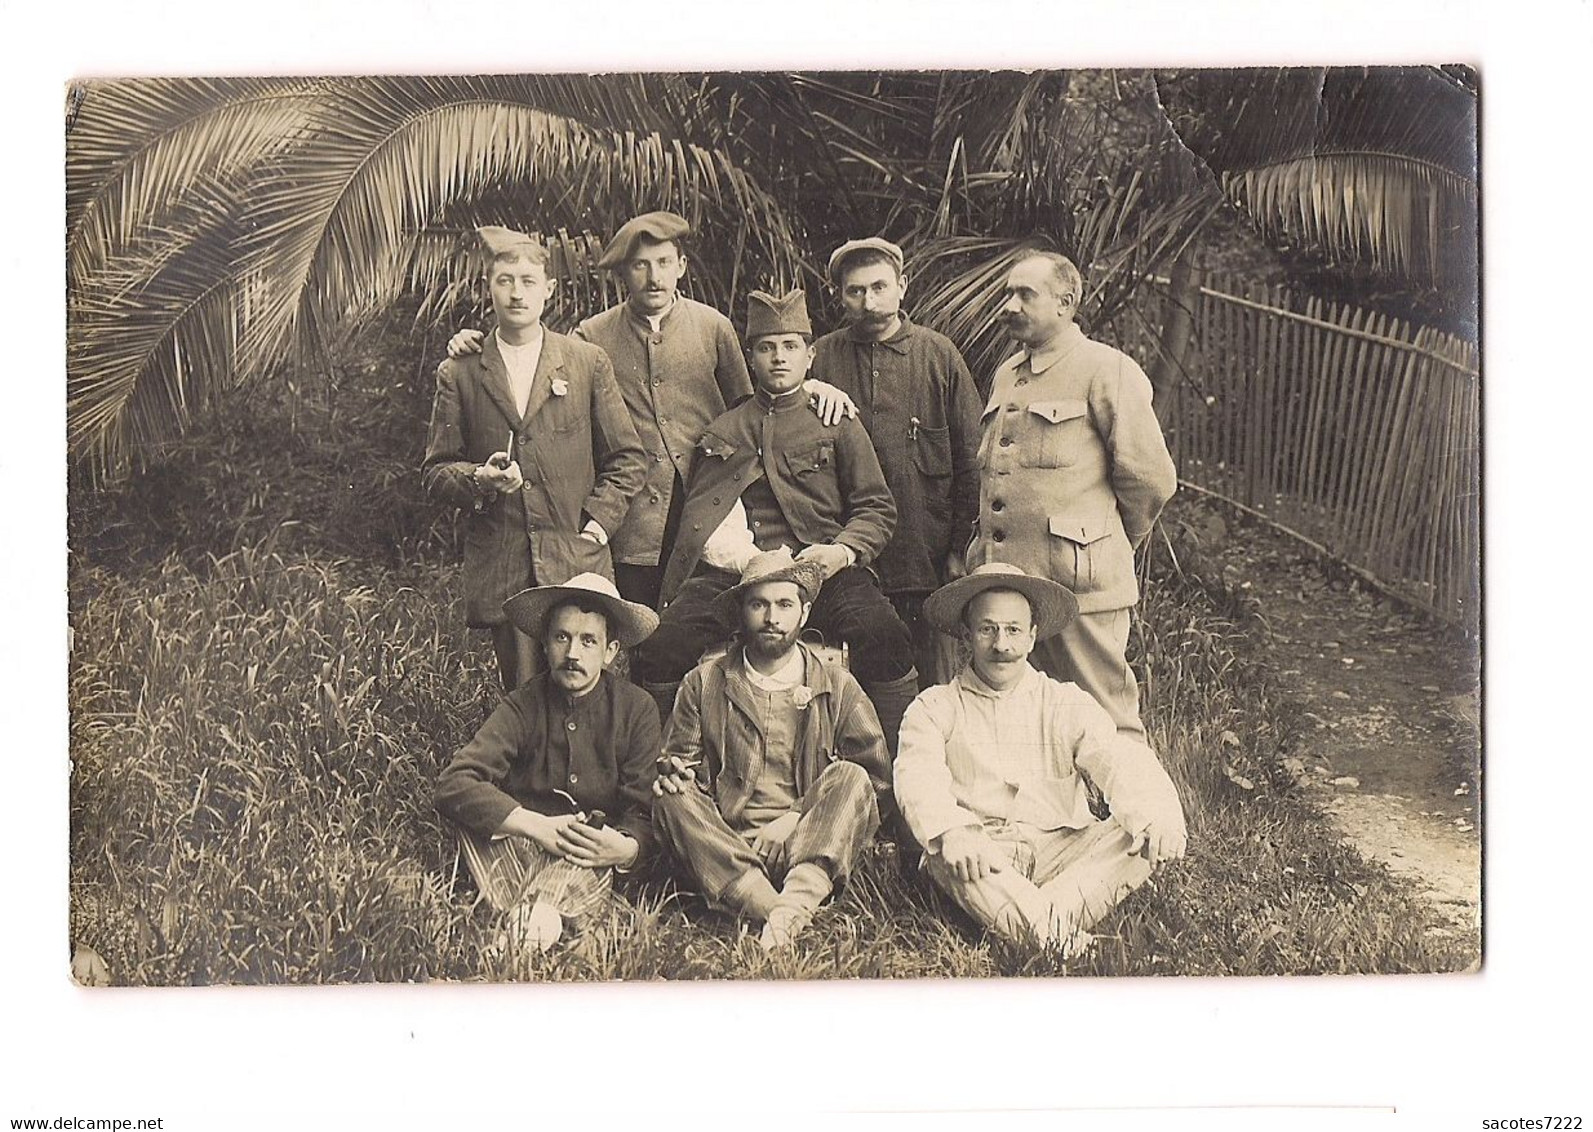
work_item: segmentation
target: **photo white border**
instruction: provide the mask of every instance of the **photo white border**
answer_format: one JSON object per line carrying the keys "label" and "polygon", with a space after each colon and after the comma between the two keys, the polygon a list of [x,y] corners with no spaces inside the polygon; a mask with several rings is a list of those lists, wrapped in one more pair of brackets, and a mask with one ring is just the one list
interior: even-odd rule
{"label": "photo white border", "polygon": [[[1482,1128],[1482,1119],[1590,1113],[1584,1069],[1588,882],[1579,867],[1590,758],[1579,716],[1587,602],[1579,591],[1589,382],[1583,344],[1590,174],[1582,96],[1593,26],[1587,4],[1327,3],[879,3],[449,6],[413,0],[371,5],[284,0],[239,11],[191,2],[4,8],[10,153],[4,255],[7,324],[22,353],[11,382],[20,409],[0,471],[19,524],[1,557],[7,622],[0,680],[15,727],[0,825],[13,889],[0,957],[10,1041],[0,1076],[0,1117],[166,1115],[168,1128],[326,1128],[483,1126],[516,1112],[515,1127],[540,1128],[555,1111],[586,1113],[585,1127],[611,1127],[618,1112],[696,1113],[696,1126],[797,1127],[791,1109],[827,1110],[824,1125],[853,1126],[846,1112],[883,1113],[872,1125],[1052,1128],[1075,1118],[1122,1127],[1340,1127],[1393,1111],[1425,1127]],[[79,991],[66,978],[66,775],[62,187],[64,82],[75,77],[176,73],[367,73],[662,69],[1251,65],[1278,63],[1460,62],[1480,66],[1484,91],[1487,969],[1475,977],[1031,981]],[[1338,1105],[1313,1116],[1227,1106]]]}

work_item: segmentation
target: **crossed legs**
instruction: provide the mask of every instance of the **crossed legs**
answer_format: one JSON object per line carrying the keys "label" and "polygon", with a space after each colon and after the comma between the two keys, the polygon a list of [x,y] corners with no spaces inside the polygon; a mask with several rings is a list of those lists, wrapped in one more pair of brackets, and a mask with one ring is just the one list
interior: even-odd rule
{"label": "crossed legs", "polygon": [[[737,832],[725,820],[711,797],[695,789],[654,799],[654,818],[663,841],[712,903],[761,922],[784,926],[769,943],[782,943],[800,929],[834,887],[844,881],[878,828],[879,817],[872,784],[861,766],[845,761],[829,764],[803,798],[803,812],[788,843],[787,868],[783,876],[771,877],[749,841],[753,831]],[[784,881],[777,892],[775,881]]]}
{"label": "crossed legs", "polygon": [[1008,867],[981,879],[960,881],[938,854],[926,855],[923,867],[934,882],[982,925],[1007,938],[1061,947],[1065,952],[1074,950],[1084,939],[1084,934],[1126,895],[1147,879],[1152,869],[1145,857],[1127,852],[1133,840],[1114,820],[1098,821],[1081,830],[1041,831],[1032,826],[990,821],[983,830],[1008,857]]}

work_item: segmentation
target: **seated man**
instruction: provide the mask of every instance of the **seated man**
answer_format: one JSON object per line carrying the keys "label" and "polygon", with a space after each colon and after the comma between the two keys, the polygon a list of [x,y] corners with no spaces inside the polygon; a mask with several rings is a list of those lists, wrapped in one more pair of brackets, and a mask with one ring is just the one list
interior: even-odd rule
{"label": "seated man", "polygon": [[801,290],[780,299],[757,291],[750,296],[746,341],[757,393],[715,420],[700,440],[676,544],[665,569],[661,592],[665,605],[659,630],[635,655],[636,670],[667,715],[678,682],[724,634],[716,604],[755,552],[798,546],[796,559],[820,566],[823,587],[812,599],[812,624],[836,643],[835,637],[849,645],[852,667],[871,698],[893,750],[901,715],[918,688],[910,635],[868,567],[890,539],[897,512],[868,434],[856,420],[845,419],[830,427],[809,411],[802,385],[812,358],[812,330]]}
{"label": "seated man", "polygon": [[462,827],[460,843],[481,895],[508,919],[501,941],[545,950],[559,939],[567,920],[577,921],[607,904],[613,869],[631,870],[642,857],[651,839],[651,802],[660,735],[656,709],[643,691],[606,673],[621,647],[634,647],[656,627],[658,617],[646,607],[620,599],[612,581],[588,572],[561,585],[530,588],[507,599],[504,612],[512,624],[545,647],[549,669],[511,692],[439,777],[435,794],[436,809]]}
{"label": "seated man", "polygon": [[692,669],[681,686],[666,733],[653,815],[663,841],[713,903],[764,923],[760,944],[769,949],[790,943],[831,890],[846,878],[879,825],[878,793],[887,788],[889,760],[877,715],[852,675],[798,641],[824,577],[820,568],[783,550],[758,554],[716,606],[726,621],[740,626],[740,644]]}
{"label": "seated man", "polygon": [[[990,563],[934,592],[924,613],[941,632],[960,633],[971,647],[972,659],[952,682],[923,691],[906,712],[894,772],[895,796],[909,828],[926,850],[923,866],[932,880],[983,925],[1008,938],[1033,941],[1073,955],[1090,942],[1086,931],[1127,893],[1145,881],[1157,861],[1182,856],[1187,842],[1183,812],[1173,784],[1149,747],[1118,732],[1111,715],[1075,684],[1056,682],[1027,663],[1036,641],[1058,633],[1078,609],[1073,595],[1058,583],[1029,576],[1010,564]],[[1111,816],[1101,821],[1090,811],[1086,774],[1111,806]]]}

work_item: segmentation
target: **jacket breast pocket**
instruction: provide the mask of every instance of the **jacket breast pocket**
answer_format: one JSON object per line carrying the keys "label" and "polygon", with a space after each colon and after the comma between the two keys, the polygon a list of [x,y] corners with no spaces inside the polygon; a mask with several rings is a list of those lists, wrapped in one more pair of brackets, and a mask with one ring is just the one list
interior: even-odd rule
{"label": "jacket breast pocket", "polygon": [[1049,468],[1066,467],[1078,461],[1087,445],[1098,442],[1088,415],[1088,404],[1082,400],[1033,401],[1027,406],[1026,437],[1020,448],[1019,460],[1023,466]]}
{"label": "jacket breast pocket", "polygon": [[783,465],[793,477],[801,479],[821,473],[833,473],[835,461],[835,442],[831,440],[823,440],[786,452],[783,456]]}
{"label": "jacket breast pocket", "polygon": [[950,476],[952,468],[948,427],[934,428],[917,424],[912,430],[916,435],[916,439],[910,439],[913,461],[920,474],[926,477],[934,478]]}

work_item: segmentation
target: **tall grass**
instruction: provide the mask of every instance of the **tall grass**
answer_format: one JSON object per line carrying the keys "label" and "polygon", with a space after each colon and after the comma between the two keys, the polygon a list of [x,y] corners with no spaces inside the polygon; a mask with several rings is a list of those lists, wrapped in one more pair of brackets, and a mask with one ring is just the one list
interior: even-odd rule
{"label": "tall grass", "polygon": [[[458,626],[450,569],[382,570],[246,547],[193,567],[174,556],[150,572],[82,571],[72,667],[72,934],[104,955],[117,982],[165,984],[510,978],[912,977],[1058,973],[1057,958],[986,942],[881,847],[792,953],[768,958],[727,919],[656,879],[632,888],[629,901],[576,945],[533,960],[489,954],[495,926],[461,874],[452,839],[428,804],[434,775],[489,711],[495,690],[484,650]],[[1190,859],[1161,871],[1100,927],[1097,948],[1067,969],[1080,973],[1257,973],[1452,969],[1468,960],[1425,931],[1423,913],[1391,881],[1340,845],[1319,818],[1265,775],[1278,741],[1264,681],[1243,662],[1244,633],[1204,591],[1173,581],[1148,590],[1143,641],[1150,724],[1191,815]]]}

